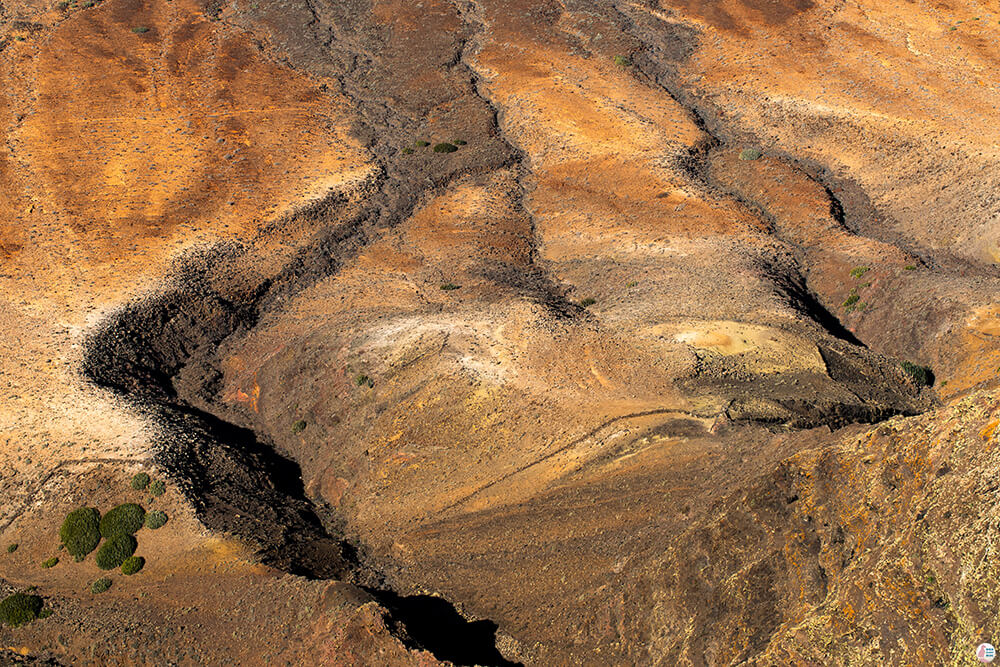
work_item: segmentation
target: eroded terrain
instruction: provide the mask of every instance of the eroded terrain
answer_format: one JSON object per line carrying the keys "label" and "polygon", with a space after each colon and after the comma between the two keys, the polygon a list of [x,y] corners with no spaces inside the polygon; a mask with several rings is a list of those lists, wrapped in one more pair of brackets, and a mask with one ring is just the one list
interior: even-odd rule
{"label": "eroded terrain", "polygon": [[[995,493],[1000,325],[995,115],[1000,15],[989,3],[774,2],[465,0],[218,3],[107,0],[57,5],[0,3],[0,120],[7,138],[0,155],[0,435],[0,521],[4,591],[33,590],[53,613],[20,628],[0,627],[0,650],[56,663],[305,664],[965,664],[997,628]],[[94,594],[95,557],[40,567],[60,549],[59,524],[71,509],[143,500],[128,484],[140,470],[167,479],[167,494],[143,501],[171,516],[155,533],[137,533],[145,568]]]}

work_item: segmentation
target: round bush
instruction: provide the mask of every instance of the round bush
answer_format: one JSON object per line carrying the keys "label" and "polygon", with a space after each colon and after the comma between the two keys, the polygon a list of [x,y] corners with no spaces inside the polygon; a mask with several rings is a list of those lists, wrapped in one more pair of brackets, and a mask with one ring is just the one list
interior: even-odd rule
{"label": "round bush", "polygon": [[150,529],[156,530],[166,524],[168,518],[165,512],[157,510],[146,513],[145,522],[145,526]]}
{"label": "round bush", "polygon": [[121,566],[122,573],[126,575],[132,575],[143,569],[145,562],[145,558],[138,556],[130,556],[124,560]]}
{"label": "round bush", "polygon": [[454,152],[458,150],[457,146],[450,143],[440,143],[433,146],[433,151],[437,153],[450,153]]}
{"label": "round bush", "polygon": [[12,543],[7,546],[7,553],[14,553],[18,548],[18,543]]}
{"label": "round bush", "polygon": [[127,503],[118,506],[109,511],[101,518],[99,526],[101,536],[107,539],[126,534],[130,535],[135,533],[144,525],[145,511],[140,505],[133,503]]}
{"label": "round bush", "polygon": [[161,496],[165,491],[165,483],[161,480],[155,480],[150,483],[149,489],[150,493],[154,496]]}
{"label": "round bush", "polygon": [[105,541],[105,542],[98,551],[95,560],[98,567],[104,570],[109,570],[119,567],[128,557],[133,555],[137,548],[137,540],[130,534],[122,534]]}
{"label": "round bush", "polygon": [[0,622],[12,627],[18,627],[26,624],[36,619],[42,610],[43,602],[40,597],[21,593],[15,593],[0,601]]}
{"label": "round bush", "polygon": [[59,557],[51,557],[41,563],[41,567],[47,569],[55,566],[59,561]]}
{"label": "round bush", "polygon": [[150,478],[148,474],[144,472],[140,472],[133,476],[131,480],[131,487],[135,490],[141,491],[146,489],[150,482]]}
{"label": "round bush", "polygon": [[60,538],[67,551],[77,559],[81,560],[98,546],[101,536],[99,528],[100,514],[95,508],[80,508],[69,513],[60,528]]}
{"label": "round bush", "polygon": [[922,386],[931,386],[934,380],[934,376],[932,371],[929,367],[923,366],[904,360],[901,364],[902,369],[908,374],[917,385]]}
{"label": "round bush", "polygon": [[112,580],[108,577],[104,577],[93,582],[91,586],[91,592],[97,594],[102,593],[106,591],[110,588],[112,584]]}
{"label": "round bush", "polygon": [[755,148],[746,148],[741,151],[739,156],[741,160],[748,161],[753,161],[759,159],[762,155],[761,151]]}

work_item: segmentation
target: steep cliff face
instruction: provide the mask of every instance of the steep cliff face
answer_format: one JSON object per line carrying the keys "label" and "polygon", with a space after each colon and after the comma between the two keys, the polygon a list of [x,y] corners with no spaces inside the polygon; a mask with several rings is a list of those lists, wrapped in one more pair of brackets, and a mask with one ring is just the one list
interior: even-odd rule
{"label": "steep cliff face", "polygon": [[[163,559],[136,581],[157,615],[197,589],[198,633],[190,659],[345,664],[667,664],[956,663],[995,631],[991,511],[997,368],[1000,364],[993,110],[998,16],[988,6],[815,2],[302,1],[244,4],[107,0],[77,5],[0,4],[0,119],[8,139],[0,156],[4,444],[1,450],[4,539],[34,544],[0,569],[8,588],[36,585],[63,609],[17,633],[30,653],[74,661],[88,644],[59,640],[61,629],[95,608],[114,617],[127,611],[82,592],[95,570],[38,571],[63,514],[149,467],[170,477],[172,511],[184,515],[162,539]],[[88,657],[118,663],[178,646],[170,634],[143,629],[134,645],[107,641]],[[255,613],[239,642],[212,641],[231,630],[234,585]],[[220,540],[212,571],[185,566],[204,558],[204,540]],[[280,622],[282,599],[299,611]]]}

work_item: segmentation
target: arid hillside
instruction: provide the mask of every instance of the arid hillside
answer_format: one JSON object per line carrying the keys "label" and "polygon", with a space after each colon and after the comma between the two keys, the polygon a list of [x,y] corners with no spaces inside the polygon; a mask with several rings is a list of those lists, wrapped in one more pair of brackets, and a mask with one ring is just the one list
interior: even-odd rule
{"label": "arid hillside", "polygon": [[0,659],[40,664],[481,665],[973,664],[978,643],[999,640],[1000,414],[1000,7],[994,2],[831,0],[314,0],[206,2],[191,0],[0,1],[0,493]]}

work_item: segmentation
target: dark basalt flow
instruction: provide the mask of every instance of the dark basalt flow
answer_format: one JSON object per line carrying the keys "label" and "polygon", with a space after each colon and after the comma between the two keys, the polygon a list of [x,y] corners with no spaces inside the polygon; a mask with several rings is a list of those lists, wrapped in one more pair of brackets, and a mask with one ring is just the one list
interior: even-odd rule
{"label": "dark basalt flow", "polygon": [[183,370],[209,364],[207,356],[228,336],[253,324],[257,315],[252,305],[239,305],[224,298],[206,284],[213,258],[200,257],[203,272],[183,271],[178,280],[181,286],[116,312],[86,340],[82,368],[84,376],[97,385],[111,389],[136,405],[163,428],[155,451],[157,459],[195,507],[202,522],[211,529],[235,534],[259,546],[262,561],[292,573],[315,578],[349,578],[357,568],[350,545],[331,537],[304,492],[299,467],[249,430],[228,422],[193,404],[211,400],[213,372],[202,373],[203,386],[177,380]]}
{"label": "dark basalt flow", "polygon": [[159,448],[158,459],[182,485],[203,523],[212,530],[237,535],[258,545],[261,562],[289,573],[310,578],[353,580],[372,577],[359,567],[353,546],[329,534],[311,502],[306,497],[298,465],[258,439],[252,431],[227,423],[208,413],[174,402],[170,407],[161,404],[155,415],[168,433],[169,442]]}

